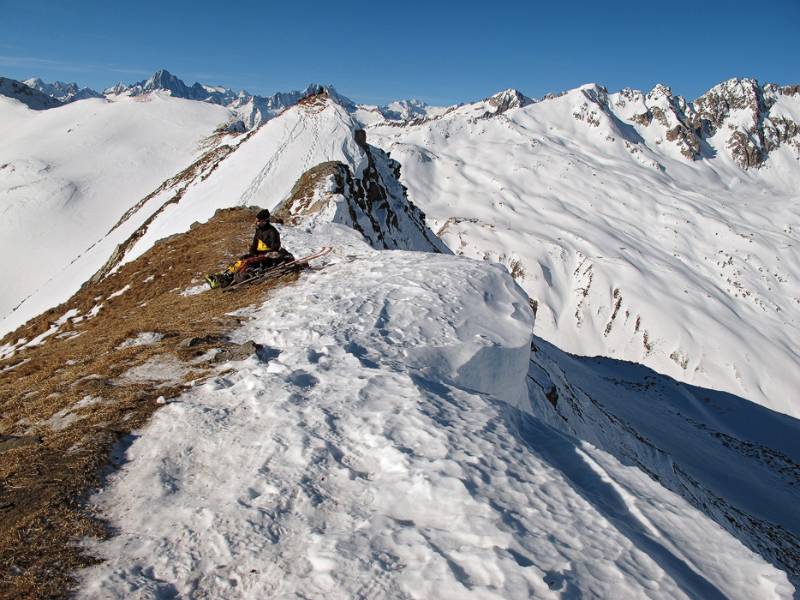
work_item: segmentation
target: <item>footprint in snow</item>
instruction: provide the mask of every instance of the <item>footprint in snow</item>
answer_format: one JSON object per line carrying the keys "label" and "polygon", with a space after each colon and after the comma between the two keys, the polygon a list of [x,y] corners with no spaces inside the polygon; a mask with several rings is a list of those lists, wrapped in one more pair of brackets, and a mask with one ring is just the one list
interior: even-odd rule
{"label": "footprint in snow", "polygon": [[310,389],[319,383],[319,380],[308,372],[301,370],[295,370],[288,376],[288,380],[295,386],[305,389]]}

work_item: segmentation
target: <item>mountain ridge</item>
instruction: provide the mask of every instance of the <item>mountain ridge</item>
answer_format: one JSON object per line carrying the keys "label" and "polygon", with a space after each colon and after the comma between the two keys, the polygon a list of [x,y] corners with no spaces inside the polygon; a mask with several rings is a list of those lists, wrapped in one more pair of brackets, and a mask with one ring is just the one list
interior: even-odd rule
{"label": "mountain ridge", "polygon": [[[780,115],[770,116],[769,111],[781,96],[800,95],[800,84],[759,83],[756,79],[734,77],[716,84],[692,101],[673,93],[669,86],[659,83],[647,92],[630,88],[611,93],[600,84],[587,84],[574,89],[584,91],[591,104],[604,111],[620,109],[632,123],[663,128],[666,141],[675,144],[685,158],[695,161],[708,156],[703,149],[708,140],[724,129],[730,130],[723,144],[743,169],[760,167],[767,159],[770,152],[782,144],[791,144],[800,149],[800,130],[796,122]],[[471,103],[436,108],[418,100],[398,100],[383,106],[357,104],[340,94],[330,85],[310,84],[300,91],[279,92],[270,96],[261,96],[196,82],[190,86],[165,69],[160,69],[147,79],[131,84],[119,83],[99,93],[72,83],[55,82],[49,85],[38,78],[27,79],[25,84],[63,102],[69,102],[90,97],[138,96],[157,91],[167,92],[175,97],[217,104],[230,108],[247,129],[257,127],[307,96],[324,91],[351,112],[361,111],[363,125],[392,124],[406,126],[420,125]],[[558,98],[568,93],[547,94],[540,99],[531,98],[516,89],[507,89],[479,101],[488,105],[485,116],[498,115],[508,110]],[[633,113],[625,106],[629,103],[636,107]]]}

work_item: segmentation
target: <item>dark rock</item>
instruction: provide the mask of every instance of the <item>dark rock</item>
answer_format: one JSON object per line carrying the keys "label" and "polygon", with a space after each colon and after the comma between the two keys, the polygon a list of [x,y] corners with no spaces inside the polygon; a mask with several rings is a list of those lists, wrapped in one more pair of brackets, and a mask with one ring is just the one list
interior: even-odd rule
{"label": "dark rock", "polygon": [[558,394],[556,386],[552,385],[546,394],[547,399],[554,408],[556,408],[558,401]]}
{"label": "dark rock", "polygon": [[182,341],[180,345],[187,348],[192,348],[203,345],[218,344],[227,341],[227,337],[215,334],[210,334],[205,336],[188,338]]}

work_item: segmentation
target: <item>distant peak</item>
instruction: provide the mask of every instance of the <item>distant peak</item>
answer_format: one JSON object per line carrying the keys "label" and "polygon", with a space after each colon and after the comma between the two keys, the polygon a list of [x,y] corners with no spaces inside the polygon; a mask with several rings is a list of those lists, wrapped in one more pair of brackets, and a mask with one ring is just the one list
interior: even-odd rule
{"label": "distant peak", "polygon": [[673,95],[672,92],[671,87],[661,83],[657,83],[650,92],[649,96],[653,97],[660,96],[670,97]]}
{"label": "distant peak", "polygon": [[144,87],[146,90],[157,89],[163,89],[173,91],[177,91],[177,89],[182,89],[186,87],[184,82],[174,75],[165,69],[161,69],[157,71],[145,82]]}
{"label": "distant peak", "polygon": [[497,114],[515,108],[520,108],[536,102],[533,99],[526,96],[516,89],[509,88],[491,96],[486,101],[491,105],[497,108]]}

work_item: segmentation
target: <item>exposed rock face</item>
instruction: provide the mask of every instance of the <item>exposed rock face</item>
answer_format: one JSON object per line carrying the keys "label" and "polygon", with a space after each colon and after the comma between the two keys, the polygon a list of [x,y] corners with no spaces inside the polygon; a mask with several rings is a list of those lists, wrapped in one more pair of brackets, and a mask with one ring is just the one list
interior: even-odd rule
{"label": "exposed rock face", "polygon": [[696,132],[691,126],[695,118],[694,108],[686,103],[682,97],[673,95],[670,88],[659,84],[647,95],[646,100],[649,110],[657,122],[665,128],[665,136],[668,141],[676,143],[682,153],[685,157],[693,160],[700,157],[700,139]]}
{"label": "exposed rock face", "polygon": [[520,108],[536,102],[531,98],[527,97],[516,89],[507,89],[485,100],[496,109],[495,115],[500,114],[514,108]]}
{"label": "exposed rock face", "polygon": [[76,83],[67,83],[56,81],[51,84],[45,82],[39,78],[32,78],[22,82],[27,85],[45,94],[62,102],[66,103],[88,98],[99,98],[104,97],[100,93],[87,87],[82,88]]}
{"label": "exposed rock face", "polygon": [[18,100],[33,110],[43,110],[56,107],[61,106],[61,102],[23,83],[16,80],[0,77],[0,95],[9,97]]}
{"label": "exposed rock face", "polygon": [[449,253],[447,248],[426,225],[424,213],[407,198],[406,190],[399,181],[400,165],[381,150],[367,144],[365,131],[356,130],[355,140],[367,155],[368,163],[359,177],[343,162],[329,161],[312,167],[299,178],[288,198],[272,212],[275,218],[290,222],[306,217],[322,218],[350,226],[359,231],[375,248],[419,250]]}
{"label": "exposed rock face", "polygon": [[731,130],[725,144],[734,160],[744,168],[760,166],[766,158],[767,151],[762,126],[763,120],[768,111],[764,98],[763,90],[754,79],[733,79],[717,85],[694,102],[697,112],[695,123],[699,130],[709,137],[716,135],[720,130]]}
{"label": "exposed rock face", "polygon": [[[782,111],[781,103],[800,94],[800,86],[761,85],[754,79],[731,79],[714,87],[693,102],[687,102],[683,97],[674,95],[669,87],[658,84],[646,95],[636,90],[625,89],[615,95],[614,109],[627,113],[626,119],[641,127],[661,129],[664,140],[676,145],[684,156],[691,160],[703,158],[704,141],[714,138],[716,148],[724,148],[732,159],[743,169],[760,167],[766,160],[770,152],[783,144],[788,144],[800,151],[800,132],[797,124]],[[574,115],[591,123],[592,108],[588,106]],[[602,107],[604,102],[603,97],[588,95],[589,99]]]}

